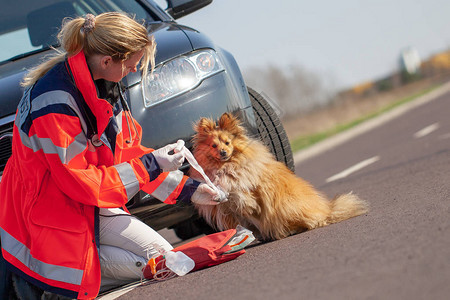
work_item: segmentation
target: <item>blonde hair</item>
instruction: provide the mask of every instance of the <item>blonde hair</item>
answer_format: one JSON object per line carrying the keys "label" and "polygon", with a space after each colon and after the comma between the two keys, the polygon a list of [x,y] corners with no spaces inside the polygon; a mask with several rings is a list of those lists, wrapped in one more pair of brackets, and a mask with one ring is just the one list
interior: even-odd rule
{"label": "blonde hair", "polygon": [[94,17],[90,15],[73,19],[64,19],[62,28],[58,34],[58,39],[62,49],[34,68],[30,70],[24,77],[21,85],[25,87],[33,85],[36,81],[42,77],[56,64],[64,60],[66,55],[70,57],[82,50],[87,58],[92,55],[98,54],[111,56],[116,61],[125,61],[134,53],[144,50],[144,54],[141,61],[140,70],[142,73],[142,80],[146,79],[150,67],[150,72],[154,71],[156,44],[153,36],[149,36],[146,28],[127,15],[117,12],[107,12]]}

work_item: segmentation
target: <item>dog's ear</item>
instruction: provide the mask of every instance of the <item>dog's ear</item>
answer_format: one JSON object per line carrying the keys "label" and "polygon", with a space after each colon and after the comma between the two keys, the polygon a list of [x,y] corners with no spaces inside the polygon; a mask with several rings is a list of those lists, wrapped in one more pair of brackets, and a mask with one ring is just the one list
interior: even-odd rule
{"label": "dog's ear", "polygon": [[245,128],[241,127],[241,123],[240,120],[233,116],[232,114],[228,113],[224,113],[220,118],[218,124],[220,129],[230,132],[235,135],[240,135],[245,133],[244,129]]}
{"label": "dog's ear", "polygon": [[213,120],[206,118],[202,118],[193,126],[195,131],[200,134],[208,134],[216,128],[215,122]]}

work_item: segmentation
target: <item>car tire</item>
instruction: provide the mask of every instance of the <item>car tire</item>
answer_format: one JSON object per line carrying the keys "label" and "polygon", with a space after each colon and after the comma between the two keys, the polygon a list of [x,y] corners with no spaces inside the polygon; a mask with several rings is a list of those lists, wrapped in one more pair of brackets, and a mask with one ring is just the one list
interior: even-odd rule
{"label": "car tire", "polygon": [[295,171],[294,161],[290,143],[284,128],[277,114],[266,98],[262,95],[251,88],[247,87],[256,120],[258,132],[261,140],[270,150],[278,161],[283,162],[291,171]]}

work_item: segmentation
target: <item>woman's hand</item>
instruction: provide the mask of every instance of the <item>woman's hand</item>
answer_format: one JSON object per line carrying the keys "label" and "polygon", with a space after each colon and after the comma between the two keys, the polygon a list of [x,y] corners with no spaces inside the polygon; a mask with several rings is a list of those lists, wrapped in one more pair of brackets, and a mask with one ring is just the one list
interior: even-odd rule
{"label": "woman's hand", "polygon": [[185,159],[184,152],[178,152],[173,154],[169,154],[169,152],[174,150],[177,147],[178,143],[173,143],[153,151],[152,153],[156,160],[159,166],[163,171],[163,172],[167,172],[174,171],[181,167]]}

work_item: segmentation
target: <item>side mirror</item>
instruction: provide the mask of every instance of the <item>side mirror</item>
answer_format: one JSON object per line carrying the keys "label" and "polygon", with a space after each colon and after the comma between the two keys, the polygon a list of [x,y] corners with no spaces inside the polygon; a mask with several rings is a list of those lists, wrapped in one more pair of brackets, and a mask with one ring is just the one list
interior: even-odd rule
{"label": "side mirror", "polygon": [[211,0],[167,0],[168,5],[167,12],[175,19],[177,19],[189,14],[202,8],[208,5],[213,1]]}

